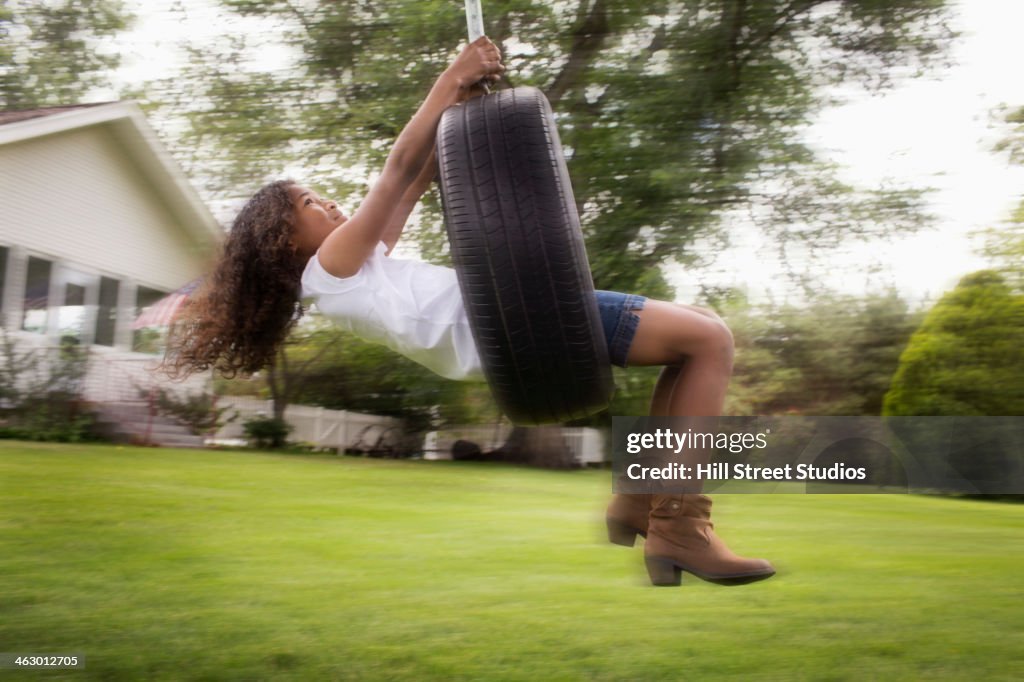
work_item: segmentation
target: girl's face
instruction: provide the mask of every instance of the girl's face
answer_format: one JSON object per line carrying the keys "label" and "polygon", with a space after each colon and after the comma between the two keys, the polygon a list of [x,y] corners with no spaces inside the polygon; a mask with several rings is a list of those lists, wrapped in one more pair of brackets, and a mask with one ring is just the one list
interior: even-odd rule
{"label": "girl's face", "polygon": [[322,199],[314,192],[304,186],[292,185],[288,189],[293,209],[293,232],[292,240],[299,255],[305,259],[312,257],[329,234],[337,227],[346,221],[347,217],[341,213],[334,201]]}

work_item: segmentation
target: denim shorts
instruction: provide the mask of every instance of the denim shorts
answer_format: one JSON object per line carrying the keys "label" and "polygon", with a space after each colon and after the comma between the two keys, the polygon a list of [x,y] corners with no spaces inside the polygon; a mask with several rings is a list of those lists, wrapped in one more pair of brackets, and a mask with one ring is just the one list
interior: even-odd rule
{"label": "denim shorts", "polygon": [[638,295],[598,290],[595,293],[611,363],[621,367],[626,367],[627,356],[639,323],[639,316],[632,312],[643,309],[647,297]]}

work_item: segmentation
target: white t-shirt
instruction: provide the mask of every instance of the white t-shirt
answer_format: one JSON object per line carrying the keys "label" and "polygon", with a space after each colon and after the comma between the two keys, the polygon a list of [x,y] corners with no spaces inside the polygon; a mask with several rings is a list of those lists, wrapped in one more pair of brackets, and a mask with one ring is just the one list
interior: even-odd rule
{"label": "white t-shirt", "polygon": [[386,257],[387,245],[381,241],[356,275],[340,278],[326,272],[315,254],[308,262],[301,279],[302,298],[314,298],[318,309],[342,328],[372,342],[380,343],[447,378],[463,380],[484,380],[481,363],[471,331],[454,270],[422,262]]}

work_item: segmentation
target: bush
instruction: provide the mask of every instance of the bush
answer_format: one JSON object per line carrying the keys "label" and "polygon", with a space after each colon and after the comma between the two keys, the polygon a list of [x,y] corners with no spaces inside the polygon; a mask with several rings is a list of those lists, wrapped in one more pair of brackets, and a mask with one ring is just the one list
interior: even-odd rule
{"label": "bush", "polygon": [[16,419],[15,431],[20,431],[18,438],[26,440],[45,441],[73,443],[100,440],[96,434],[96,417],[77,396],[53,392],[25,402],[20,415]]}
{"label": "bush", "polygon": [[42,441],[74,442],[95,440],[95,416],[88,408],[82,397],[90,352],[73,341],[62,340],[59,347],[19,350],[16,341],[0,327],[0,428],[0,437]]}
{"label": "bush", "polygon": [[243,430],[246,437],[254,447],[275,449],[285,447],[287,437],[294,428],[284,420],[263,415],[259,415],[248,419],[243,422]]}
{"label": "bush", "polygon": [[[198,436],[211,435],[227,424],[236,420],[239,416],[237,412],[225,418],[225,414],[231,407],[216,407],[220,396],[212,392],[201,392],[180,397],[162,388],[155,388],[155,398],[156,410],[188,427],[193,434]],[[140,397],[150,398],[150,390],[139,389]]]}
{"label": "bush", "polygon": [[993,271],[979,271],[966,276],[932,308],[904,351],[889,391],[885,396],[883,414],[887,416],[925,415],[934,416],[1024,416],[1024,353],[1020,342],[1024,334],[1024,295],[1015,292],[1002,275]]}

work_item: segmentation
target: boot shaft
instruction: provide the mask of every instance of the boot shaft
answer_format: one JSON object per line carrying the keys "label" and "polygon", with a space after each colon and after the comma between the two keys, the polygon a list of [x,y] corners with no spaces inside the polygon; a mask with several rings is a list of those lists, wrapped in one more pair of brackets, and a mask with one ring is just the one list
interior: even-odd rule
{"label": "boot shaft", "polygon": [[701,494],[681,494],[679,495],[653,495],[651,502],[651,516],[659,518],[672,518],[683,517],[710,521],[712,502],[709,496]]}

